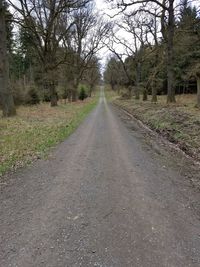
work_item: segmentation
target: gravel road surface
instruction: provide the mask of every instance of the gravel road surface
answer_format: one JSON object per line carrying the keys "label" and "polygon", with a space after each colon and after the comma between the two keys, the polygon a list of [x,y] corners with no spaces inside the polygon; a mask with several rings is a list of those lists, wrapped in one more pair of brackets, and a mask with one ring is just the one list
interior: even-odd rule
{"label": "gravel road surface", "polygon": [[32,266],[63,267],[88,266],[109,267],[133,267],[138,266],[151,267],[179,267],[200,266],[200,192],[192,185],[191,180],[184,170],[183,159],[181,166],[179,157],[175,151],[171,151],[155,142],[133,121],[121,111],[107,103],[102,90],[98,106],[66,141],[56,147],[46,160],[39,160],[31,166],[22,169],[4,179],[1,185],[0,204],[0,267],[27,267]]}

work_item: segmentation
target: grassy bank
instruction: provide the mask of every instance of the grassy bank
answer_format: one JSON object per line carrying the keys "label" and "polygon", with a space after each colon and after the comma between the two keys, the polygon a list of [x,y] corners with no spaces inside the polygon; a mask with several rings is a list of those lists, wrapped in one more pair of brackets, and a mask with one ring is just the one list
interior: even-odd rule
{"label": "grassy bank", "polygon": [[97,102],[97,97],[88,99],[83,102],[60,104],[58,107],[52,108],[47,104],[42,104],[35,106],[22,106],[18,108],[16,117],[5,119],[0,118],[0,176],[10,169],[15,169],[31,162],[35,159],[42,157],[47,153],[49,149],[63,140],[72,133],[91,110],[93,109]]}
{"label": "grassy bank", "polygon": [[136,99],[126,100],[120,99],[119,97],[113,96],[112,98],[114,103],[124,109],[130,113],[135,117],[166,138],[170,141],[176,144],[183,150],[188,154],[198,160],[200,160],[200,110],[195,107],[196,99],[196,95],[180,95],[176,97],[178,103],[167,105],[166,102],[166,96],[158,96],[158,103],[154,104],[149,101],[144,102],[141,100],[134,100]]}

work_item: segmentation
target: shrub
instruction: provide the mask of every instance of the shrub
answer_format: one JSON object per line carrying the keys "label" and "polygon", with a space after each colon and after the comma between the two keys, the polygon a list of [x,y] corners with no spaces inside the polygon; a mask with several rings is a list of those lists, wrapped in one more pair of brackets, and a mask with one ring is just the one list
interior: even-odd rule
{"label": "shrub", "polygon": [[122,92],[121,95],[121,99],[127,100],[131,98],[130,95],[130,93],[128,92]]}
{"label": "shrub", "polygon": [[41,98],[43,102],[50,102],[51,98],[50,100],[50,94],[47,89],[43,89],[42,91]]}
{"label": "shrub", "polygon": [[81,86],[79,94],[79,100],[83,100],[82,101],[89,96],[87,94],[86,91],[86,90],[84,86]]}
{"label": "shrub", "polygon": [[40,100],[37,92],[35,88],[31,88],[31,90],[30,88],[26,96],[25,97],[25,104],[34,105],[39,104]]}

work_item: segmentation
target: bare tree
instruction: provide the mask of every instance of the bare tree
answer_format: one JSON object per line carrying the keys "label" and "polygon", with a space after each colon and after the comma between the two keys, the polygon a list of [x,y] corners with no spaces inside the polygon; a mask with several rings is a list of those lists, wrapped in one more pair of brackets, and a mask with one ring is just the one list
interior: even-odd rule
{"label": "bare tree", "polygon": [[159,61],[160,45],[158,34],[159,36],[160,30],[159,23],[158,19],[160,18],[160,13],[159,8],[155,7],[154,6],[149,14],[147,12],[146,17],[146,26],[148,29],[150,35],[153,39],[153,44],[152,46],[150,45],[153,51],[155,56],[154,59],[154,66],[152,70],[151,75],[149,75],[149,78],[147,84],[149,84],[151,88],[151,90],[152,96],[151,101],[155,103],[157,102],[157,76],[159,72],[160,68],[160,66],[163,62],[163,60],[162,59],[160,63]]}
{"label": "bare tree", "polygon": [[[123,66],[124,66],[124,70],[129,81],[129,92],[131,97],[131,89],[134,84],[135,98],[138,99],[140,98],[141,84],[141,75],[142,65],[146,59],[147,50],[146,47],[153,47],[149,41],[149,35],[154,33],[156,39],[156,34],[150,27],[150,23],[153,18],[147,18],[146,14],[141,11],[140,13],[134,12],[124,13],[122,19],[118,22],[114,24],[117,25],[117,28],[113,30],[112,36],[111,36],[107,45],[108,49],[114,54],[115,54],[120,61]],[[127,33],[129,37],[124,37],[119,34],[120,30]],[[130,65],[134,65],[135,67],[134,75],[130,71]],[[118,51],[119,50],[119,46],[123,47],[124,52],[120,54]],[[144,99],[145,101],[147,96],[145,87],[144,86],[143,91],[145,95]],[[149,53],[152,53],[152,49],[149,49]],[[128,59],[124,60],[125,56]]]}
{"label": "bare tree", "polygon": [[107,35],[110,29],[110,24],[105,22],[99,17],[98,13],[94,12],[94,7],[91,3],[91,5],[87,5],[83,8],[78,10],[73,13],[74,19],[74,24],[72,28],[71,35],[66,37],[66,42],[72,53],[73,58],[70,65],[73,69],[73,80],[72,101],[76,101],[77,97],[77,92],[78,86],[83,77],[84,74],[87,69],[90,68],[90,64],[94,57],[97,53],[104,45],[103,40]]}
{"label": "bare tree", "polygon": [[[174,76],[175,76],[174,71],[174,42],[175,20],[174,16],[175,12],[175,0],[126,0],[128,1],[122,0],[118,0],[114,2],[120,10],[119,13],[123,12],[129,7],[138,5],[137,6],[137,11],[142,11],[151,14],[151,11],[152,5],[157,7],[160,8],[161,12],[160,20],[161,26],[161,30],[164,41],[166,44],[167,70],[167,79],[168,83],[167,94],[167,101],[168,103],[175,102],[175,97]],[[113,1],[109,0],[107,1],[113,3]]]}
{"label": "bare tree", "polygon": [[134,59],[136,67],[135,89],[135,98],[138,99],[140,98],[140,89],[141,75],[141,71],[142,65],[145,59],[144,56],[144,51],[145,45],[149,43],[148,40],[148,33],[147,22],[145,17],[143,13],[137,14],[134,11],[135,15],[129,14],[125,14],[124,17],[124,25],[126,26],[121,25],[119,26],[126,30],[129,34],[131,34],[134,41]]}
{"label": "bare tree", "polygon": [[8,116],[12,116],[16,114],[13,97],[11,89],[9,85],[9,66],[7,52],[6,23],[5,8],[4,1],[0,0],[0,92],[1,102],[3,109],[3,116],[7,117]]}
{"label": "bare tree", "polygon": [[[123,39],[118,36],[117,33],[119,29],[117,26],[117,28],[115,27],[116,23],[113,23],[112,26],[111,30],[105,43],[105,46],[109,49],[112,54],[112,55],[107,64],[107,68],[104,74],[104,80],[109,80],[109,84],[110,83],[113,90],[117,80],[116,73],[116,69],[118,64],[117,59],[122,67],[123,74],[125,75],[127,81],[126,82],[129,92],[129,97],[131,97],[132,93],[132,86],[134,85],[135,81],[131,74],[129,70],[129,67],[125,59],[128,58],[133,58],[134,52],[134,51],[131,46],[127,44],[126,40]],[[125,51],[121,52],[119,50],[119,46],[125,47]]]}
{"label": "bare tree", "polygon": [[92,95],[93,90],[94,92],[95,87],[100,81],[101,78],[100,67],[99,59],[98,58],[94,56],[91,60],[89,65],[88,66],[87,70],[85,71],[84,78],[85,81],[89,87],[89,91],[88,93],[90,98]]}
{"label": "bare tree", "polygon": [[107,60],[106,67],[104,73],[104,82],[109,85],[110,85],[112,90],[116,90],[117,89],[119,94],[120,86],[125,84],[128,80],[126,75],[122,64],[118,57],[115,55],[111,55]]}

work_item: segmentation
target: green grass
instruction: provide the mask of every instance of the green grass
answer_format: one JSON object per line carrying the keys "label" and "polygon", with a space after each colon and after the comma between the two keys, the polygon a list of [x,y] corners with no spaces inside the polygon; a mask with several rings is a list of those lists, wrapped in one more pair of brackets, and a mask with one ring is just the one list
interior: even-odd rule
{"label": "green grass", "polygon": [[10,118],[0,119],[0,175],[2,175],[10,169],[15,169],[30,163],[35,159],[43,157],[46,155],[50,148],[67,138],[78,126],[81,122],[97,104],[98,97],[96,95],[95,97],[82,102],[62,104],[54,108],[49,107],[49,104],[41,104],[37,106],[32,106],[26,107],[22,106],[17,109],[17,116]]}

